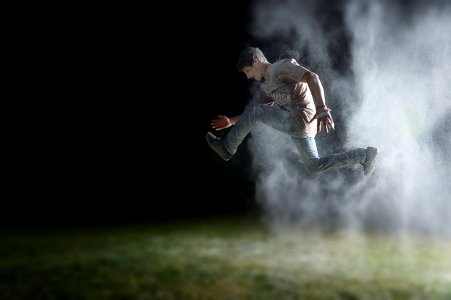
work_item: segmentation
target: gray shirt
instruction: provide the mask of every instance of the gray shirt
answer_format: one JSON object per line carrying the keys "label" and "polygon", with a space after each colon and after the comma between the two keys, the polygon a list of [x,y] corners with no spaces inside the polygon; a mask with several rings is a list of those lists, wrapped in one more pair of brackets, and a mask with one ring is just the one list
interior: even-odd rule
{"label": "gray shirt", "polygon": [[261,85],[261,89],[267,97],[270,97],[272,101],[282,108],[290,112],[301,130],[309,137],[314,137],[317,132],[317,121],[312,119],[316,112],[316,110],[312,95],[307,84],[300,81],[304,74],[310,70],[303,67],[294,59],[283,59],[269,65],[265,75],[265,80]]}

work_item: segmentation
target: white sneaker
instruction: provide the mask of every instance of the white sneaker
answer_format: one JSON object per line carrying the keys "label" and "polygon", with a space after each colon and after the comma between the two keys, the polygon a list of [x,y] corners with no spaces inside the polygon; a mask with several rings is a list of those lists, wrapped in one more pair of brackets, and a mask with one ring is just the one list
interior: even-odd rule
{"label": "white sneaker", "polygon": [[222,139],[217,137],[213,134],[209,132],[207,132],[206,137],[207,142],[210,147],[224,160],[226,161],[230,160],[233,155],[228,152],[224,147]]}

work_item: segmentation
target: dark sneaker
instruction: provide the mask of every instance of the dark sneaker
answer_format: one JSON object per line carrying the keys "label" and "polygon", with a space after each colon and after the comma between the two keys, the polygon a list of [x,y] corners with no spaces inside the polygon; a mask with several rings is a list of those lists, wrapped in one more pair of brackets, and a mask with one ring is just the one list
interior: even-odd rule
{"label": "dark sneaker", "polygon": [[207,142],[209,145],[223,160],[228,161],[233,155],[228,152],[224,147],[222,139],[217,137],[213,134],[209,132],[207,132],[206,137]]}
{"label": "dark sneaker", "polygon": [[361,163],[363,167],[365,176],[366,175],[371,175],[372,171],[373,172],[378,156],[378,149],[373,147],[367,147],[366,151],[367,155],[367,157],[364,163]]}

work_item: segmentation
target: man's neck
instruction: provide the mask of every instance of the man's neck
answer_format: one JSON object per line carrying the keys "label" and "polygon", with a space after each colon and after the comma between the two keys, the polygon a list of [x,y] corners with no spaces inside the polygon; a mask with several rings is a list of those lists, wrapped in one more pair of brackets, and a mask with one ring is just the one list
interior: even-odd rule
{"label": "man's neck", "polygon": [[272,64],[269,63],[262,63],[262,67],[263,73],[264,71],[263,78],[267,77],[266,76],[267,71],[268,67]]}

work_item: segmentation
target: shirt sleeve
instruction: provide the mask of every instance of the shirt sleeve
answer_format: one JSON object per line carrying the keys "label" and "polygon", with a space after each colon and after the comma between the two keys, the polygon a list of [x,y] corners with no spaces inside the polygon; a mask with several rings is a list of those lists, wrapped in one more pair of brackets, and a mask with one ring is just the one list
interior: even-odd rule
{"label": "shirt sleeve", "polygon": [[286,59],[281,63],[279,71],[278,79],[282,82],[293,83],[300,82],[304,74],[309,71],[309,70],[300,65],[299,64],[295,59]]}

